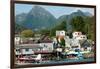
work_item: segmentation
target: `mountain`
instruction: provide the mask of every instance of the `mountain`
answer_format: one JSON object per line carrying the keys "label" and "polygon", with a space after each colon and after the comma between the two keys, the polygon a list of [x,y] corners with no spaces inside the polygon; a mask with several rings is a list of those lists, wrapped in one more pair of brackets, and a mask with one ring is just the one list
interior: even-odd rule
{"label": "mountain", "polygon": [[[79,10],[75,12],[70,13],[72,14],[67,15],[63,15],[59,17],[57,21],[58,21],[57,24],[59,24],[57,27],[56,25],[55,27],[53,30],[57,29],[55,28],[60,29],[58,28],[63,24],[64,26],[63,22],[64,23],[66,23],[65,26],[66,24],[66,30],[69,36],[72,37],[72,35],[71,35],[73,31],[75,31],[76,29],[76,31],[80,30],[83,34],[86,34],[88,39],[90,39],[94,40],[94,36],[96,36],[92,33],[96,33],[93,31],[95,30],[94,25],[95,27],[95,19],[93,15],[91,13],[87,12],[83,12]],[[71,19],[76,19],[74,21]],[[62,26],[64,30],[65,30],[65,28]],[[62,24],[60,26],[60,24],[61,22]],[[65,21],[66,22],[64,22],[64,21]],[[76,24],[75,25],[75,23],[76,23]],[[76,27],[75,28],[75,26],[76,26]]]}
{"label": "mountain", "polygon": [[[72,18],[77,17],[75,16],[80,16],[84,18],[85,17],[91,17],[93,15],[88,12],[83,12],[80,10],[75,11],[77,12],[72,12],[71,14],[67,15],[63,15],[59,17],[57,21],[59,21],[56,23],[59,23],[60,21],[60,23],[64,21],[66,21],[66,27],[67,25],[66,29],[67,28],[66,30],[69,32],[71,32],[73,28],[72,27],[71,22]],[[88,15],[87,16],[87,14],[88,14]]]}
{"label": "mountain", "polygon": [[19,24],[23,23],[23,22],[26,18],[27,13],[26,15],[26,13],[22,13],[17,15],[16,14],[15,21],[18,25]]}
{"label": "mountain", "polygon": [[26,28],[34,30],[44,29],[53,27],[56,22],[56,18],[49,12],[45,9],[39,6],[33,6],[33,8],[26,14],[24,13],[23,15],[23,13],[18,15],[14,18],[17,18],[15,19],[17,24],[18,24]]}
{"label": "mountain", "polygon": [[72,18],[77,17],[75,16],[79,16],[84,17],[82,18],[89,16],[87,17],[91,17],[93,15],[91,13],[87,12],[82,12],[81,10],[77,10],[77,11],[70,13],[72,14],[67,15],[63,15],[61,16],[57,19],[48,11],[42,7],[38,6],[33,6],[33,8],[27,13],[22,13],[15,16],[16,30],[19,31],[26,29],[33,29],[31,30],[36,31],[44,29],[51,29],[57,26],[58,28],[58,24],[59,25],[63,22],[67,23],[66,24],[66,28],[67,32],[71,32],[73,30],[71,22]]}
{"label": "mountain", "polygon": [[80,10],[76,10],[78,11],[72,13],[71,15],[70,13],[70,17],[81,16],[86,16],[85,13]]}
{"label": "mountain", "polygon": [[84,12],[85,15],[90,17],[94,16],[92,14],[88,12]]}

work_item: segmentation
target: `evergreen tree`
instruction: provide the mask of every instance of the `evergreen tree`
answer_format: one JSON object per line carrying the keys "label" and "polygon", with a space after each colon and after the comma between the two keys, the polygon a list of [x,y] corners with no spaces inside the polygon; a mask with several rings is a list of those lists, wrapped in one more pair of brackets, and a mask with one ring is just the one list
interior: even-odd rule
{"label": "evergreen tree", "polygon": [[73,17],[71,21],[71,24],[73,28],[73,31],[79,31],[84,32],[84,28],[85,24],[84,20],[82,16],[75,16],[77,17]]}

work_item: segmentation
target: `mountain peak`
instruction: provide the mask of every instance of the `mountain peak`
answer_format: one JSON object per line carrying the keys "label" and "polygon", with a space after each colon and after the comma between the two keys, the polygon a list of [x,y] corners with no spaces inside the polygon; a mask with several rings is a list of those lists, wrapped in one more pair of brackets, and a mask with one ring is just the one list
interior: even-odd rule
{"label": "mountain peak", "polygon": [[94,16],[92,14],[88,12],[84,12],[86,16],[91,16],[89,17]]}
{"label": "mountain peak", "polygon": [[[30,11],[29,11],[25,17],[25,20],[22,22],[20,23],[26,28],[28,28],[33,30],[38,29],[43,29],[44,27],[47,28],[51,28],[56,22],[56,18],[48,11],[44,8],[40,6],[35,5],[35,7],[34,5]],[[18,20],[17,19],[17,21],[18,21]]]}
{"label": "mountain peak", "polygon": [[82,12],[82,11],[78,9],[77,12]]}
{"label": "mountain peak", "polygon": [[77,10],[77,13],[82,14],[83,14],[85,13],[80,10]]}
{"label": "mountain peak", "polygon": [[50,14],[47,10],[40,6],[34,5],[36,6],[32,6],[34,7],[30,10],[29,14],[32,15],[42,15],[45,14],[43,15]]}
{"label": "mountain peak", "polygon": [[37,5],[36,5],[32,7],[35,8],[37,8],[39,9],[43,8]]}
{"label": "mountain peak", "polygon": [[94,16],[92,14],[88,12],[84,12],[80,10],[78,10],[76,11],[80,14],[84,14],[86,16],[91,16],[89,17]]}
{"label": "mountain peak", "polygon": [[78,16],[87,16],[84,14],[85,13],[80,10],[76,10],[78,11],[72,13],[71,16],[71,17]]}
{"label": "mountain peak", "polygon": [[34,10],[38,11],[42,11],[40,10],[44,11],[45,9],[43,7],[35,5],[36,6],[32,6],[34,7],[30,10],[32,11],[36,11]]}

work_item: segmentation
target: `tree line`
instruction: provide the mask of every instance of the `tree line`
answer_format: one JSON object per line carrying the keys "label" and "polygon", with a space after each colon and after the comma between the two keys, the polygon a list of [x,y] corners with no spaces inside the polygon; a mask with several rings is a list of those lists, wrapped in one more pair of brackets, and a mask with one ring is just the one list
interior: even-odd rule
{"label": "tree line", "polygon": [[[70,22],[71,26],[72,26],[72,30],[71,33],[75,31],[81,31],[82,33],[87,35],[88,39],[90,39],[94,40],[94,35],[95,37],[94,33],[95,27],[94,29],[95,23],[94,16],[92,17],[88,17],[76,16],[72,18]],[[33,30],[24,28],[18,25],[16,25],[15,29],[16,31],[20,30],[22,36],[25,37],[33,37],[35,33],[44,34],[44,35],[47,34],[47,35],[53,37],[51,36],[55,36],[56,32],[56,30],[65,30],[67,33],[67,19],[65,20],[60,23],[56,25],[54,25],[56,26],[51,29],[50,28],[46,29],[42,29],[34,32]],[[71,35],[69,32],[68,34],[71,36]]]}

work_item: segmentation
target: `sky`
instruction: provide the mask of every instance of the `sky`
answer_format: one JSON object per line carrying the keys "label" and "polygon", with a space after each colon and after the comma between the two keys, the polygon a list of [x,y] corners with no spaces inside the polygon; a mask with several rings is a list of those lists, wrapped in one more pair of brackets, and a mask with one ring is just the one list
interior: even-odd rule
{"label": "sky", "polygon": [[[69,7],[65,6],[67,7],[63,6],[57,6],[43,5],[38,5],[44,8],[52,14],[57,18],[59,18],[61,16],[66,14],[67,15],[73,13],[71,12],[76,12],[74,11],[80,10],[84,12],[90,12],[93,16],[94,14],[94,8],[84,8],[80,7],[82,8],[78,7]],[[33,7],[35,6],[31,4],[15,4],[15,15],[23,13],[28,13],[32,8]]]}

